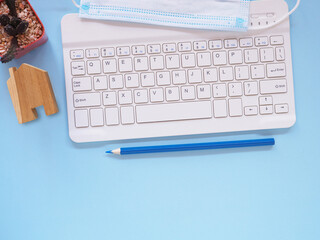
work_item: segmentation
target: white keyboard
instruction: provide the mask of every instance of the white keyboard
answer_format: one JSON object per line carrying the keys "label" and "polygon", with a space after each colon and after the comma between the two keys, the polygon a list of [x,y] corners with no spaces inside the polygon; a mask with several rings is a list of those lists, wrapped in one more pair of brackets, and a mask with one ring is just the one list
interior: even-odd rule
{"label": "white keyboard", "polygon": [[[88,20],[80,20],[76,14],[65,15],[62,24],[62,29],[70,137],[76,142],[83,142],[197,134],[291,127],[295,121],[295,113],[290,43],[289,21],[267,31],[247,33],[227,33],[166,28],[134,24],[99,22]],[[278,1],[273,7],[269,0],[267,6],[264,2],[252,3],[251,7],[252,19],[251,24],[267,24],[288,10],[286,4]]]}

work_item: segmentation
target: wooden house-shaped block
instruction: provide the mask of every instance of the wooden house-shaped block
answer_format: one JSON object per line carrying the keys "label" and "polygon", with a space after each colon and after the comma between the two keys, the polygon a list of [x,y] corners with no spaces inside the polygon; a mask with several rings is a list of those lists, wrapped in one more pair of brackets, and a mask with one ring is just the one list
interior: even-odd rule
{"label": "wooden house-shaped block", "polygon": [[48,73],[45,71],[32,66],[27,64],[22,64],[19,69],[13,68],[9,68],[10,74],[10,78],[7,82],[7,84],[11,97],[18,120],[20,124],[31,121],[37,119],[38,116],[35,108],[43,105],[45,110],[46,115],[50,115],[54,114],[58,112],[58,108]]}

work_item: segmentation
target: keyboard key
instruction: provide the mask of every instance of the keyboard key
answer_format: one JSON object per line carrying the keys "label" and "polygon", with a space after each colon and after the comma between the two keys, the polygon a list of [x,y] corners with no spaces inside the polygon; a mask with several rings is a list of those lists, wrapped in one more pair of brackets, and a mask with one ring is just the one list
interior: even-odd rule
{"label": "keyboard key", "polygon": [[242,50],[232,50],[230,51],[229,52],[229,63],[232,64],[242,64],[243,62]]}
{"label": "keyboard key", "polygon": [[208,68],[203,70],[204,72],[204,81],[207,83],[213,82],[217,82],[218,80],[218,75],[217,68]]}
{"label": "keyboard key", "polygon": [[230,83],[228,84],[229,90],[229,96],[232,97],[237,97],[242,96],[243,92],[242,94],[242,83]]}
{"label": "keyboard key", "polygon": [[84,77],[82,78],[73,78],[73,91],[77,92],[84,91],[90,91],[92,88],[91,78],[89,77]]}
{"label": "keyboard key", "polygon": [[122,89],[124,86],[123,80],[123,76],[121,75],[110,75],[110,84],[109,82],[110,89]]}
{"label": "keyboard key", "polygon": [[258,95],[258,82],[250,81],[248,81],[244,83],[245,95],[247,96],[251,96]]}
{"label": "keyboard key", "polygon": [[112,106],[117,104],[117,101],[116,92],[112,91],[107,91],[109,92],[103,92],[103,105],[106,106]]}
{"label": "keyboard key", "polygon": [[107,77],[105,76],[97,76],[93,78],[94,86],[95,90],[106,90],[108,85],[107,82]]}
{"label": "keyboard key", "polygon": [[225,100],[214,100],[213,103],[214,117],[217,118],[223,118],[227,117],[227,101]]}
{"label": "keyboard key", "polygon": [[259,59],[258,56],[258,50],[256,49],[246,49],[245,51],[244,49],[245,61],[247,63],[257,63]]}
{"label": "keyboard key", "polygon": [[188,77],[189,83],[193,84],[194,83],[201,83],[202,81],[202,73],[200,69],[195,69],[191,70],[188,70]]}
{"label": "keyboard key", "polygon": [[196,97],[195,90],[194,86],[185,86],[181,87],[181,96],[182,100],[194,100]]}
{"label": "keyboard key", "polygon": [[86,57],[89,58],[98,58],[100,56],[99,51],[99,49],[97,48],[93,49],[87,49],[86,52]]}
{"label": "keyboard key", "polygon": [[267,75],[269,78],[278,77],[285,77],[286,75],[286,68],[284,63],[280,63],[278,64],[267,64]]}
{"label": "keyboard key", "polygon": [[71,50],[70,53],[70,58],[73,60],[83,59],[84,57],[84,51],[82,50]]}
{"label": "keyboard key", "polygon": [[117,56],[129,56],[130,54],[130,47],[125,46],[123,47],[117,47]]}
{"label": "keyboard key", "polygon": [[207,49],[207,42],[205,41],[198,41],[194,42],[194,50],[197,51],[202,51]]}
{"label": "keyboard key", "polygon": [[104,57],[114,57],[115,55],[115,50],[112,46],[111,48],[102,48],[101,51],[101,56]]}
{"label": "keyboard key", "polygon": [[203,101],[199,102],[176,103],[164,104],[148,105],[140,106],[136,106],[137,122],[140,123],[161,122],[183,120],[206,119],[212,118],[212,109],[211,111],[212,106],[210,101]]}
{"label": "keyboard key", "polygon": [[270,40],[271,45],[282,45],[284,44],[284,40],[283,36],[272,36],[271,35]]}
{"label": "keyboard key", "polygon": [[71,69],[72,75],[77,76],[81,75],[85,75],[85,65],[84,61],[81,61],[77,62],[72,62],[71,65]]}
{"label": "keyboard key", "polygon": [[196,66],[195,55],[193,54],[182,54],[181,59],[182,57],[182,67],[187,68],[194,67]]}
{"label": "keyboard key", "polygon": [[161,102],[165,101],[164,100],[164,93],[162,88],[152,88],[154,89],[150,89],[150,99],[152,103]]}
{"label": "keyboard key", "polygon": [[249,78],[249,67],[247,66],[237,66],[239,67],[235,67],[235,76],[236,80],[248,80]]}
{"label": "keyboard key", "polygon": [[237,48],[238,46],[238,40],[236,39],[229,39],[224,41],[224,45],[226,49],[231,48]]}
{"label": "keyboard key", "polygon": [[133,100],[132,98],[132,94],[131,91],[119,91],[118,96],[120,106],[121,105],[132,104]]}
{"label": "keyboard key", "polygon": [[146,52],[145,46],[141,45],[137,46],[133,46],[132,49],[132,54],[135,55],[144,55]]}
{"label": "keyboard key", "polygon": [[100,93],[87,93],[85,94],[74,94],[74,106],[75,108],[82,107],[91,107],[100,106],[101,104]]}
{"label": "keyboard key", "polygon": [[287,104],[277,104],[279,105],[275,105],[275,111],[277,114],[288,113],[289,111],[289,105]]}
{"label": "keyboard key", "polygon": [[166,88],[166,100],[170,102],[171,101],[178,101],[180,99],[179,92],[179,88],[177,87],[169,87],[171,88]]}
{"label": "keyboard key", "polygon": [[135,70],[138,71],[145,71],[149,69],[148,62],[148,57],[136,57],[135,59],[134,57]]}
{"label": "keyboard key", "polygon": [[155,84],[155,80],[154,73],[141,73],[141,84],[143,87],[147,87],[154,86]]}
{"label": "keyboard key", "polygon": [[104,124],[103,109],[99,108],[100,109],[90,109],[90,122],[92,127],[96,127],[103,126]]}
{"label": "keyboard key", "polygon": [[211,86],[209,85],[198,85],[197,88],[197,97],[200,99],[207,99],[211,98]]}
{"label": "keyboard key", "polygon": [[261,94],[269,94],[286,93],[287,91],[287,81],[285,80],[268,80],[266,81],[260,81],[260,90]]}
{"label": "keyboard key", "polygon": [[120,58],[119,61],[119,71],[122,72],[131,72],[133,70],[132,63],[132,59],[130,58]]}
{"label": "keyboard key", "polygon": [[108,60],[103,60],[103,69],[104,73],[116,73],[117,71],[117,66],[116,59],[106,59]]}
{"label": "keyboard key", "polygon": [[202,53],[197,53],[197,63],[199,67],[210,66],[212,65],[211,57],[211,53],[209,52],[204,52]]}
{"label": "keyboard key", "polygon": [[223,81],[232,81],[234,79],[233,72],[233,68],[231,67],[222,67],[224,68],[220,68],[220,80]]}
{"label": "keyboard key", "polygon": [[251,78],[254,79],[261,79],[265,78],[265,69],[264,65],[252,65],[251,68]]}
{"label": "keyboard key", "polygon": [[166,53],[171,53],[176,52],[176,44],[174,43],[166,43],[168,44],[163,44],[163,52]]}
{"label": "keyboard key", "polygon": [[106,120],[106,124],[107,126],[111,126],[118,125],[119,123],[119,112],[118,108],[106,108],[105,111]]}
{"label": "keyboard key", "polygon": [[242,38],[244,39],[240,39],[240,47],[244,48],[247,47],[252,47],[253,45],[253,39],[251,38]]}
{"label": "keyboard key", "polygon": [[260,114],[264,115],[268,115],[273,113],[273,107],[272,105],[269,105],[265,106],[260,106]]}
{"label": "keyboard key", "polygon": [[121,121],[123,125],[134,124],[135,120],[134,119],[134,108],[130,106],[126,107],[121,107]]}
{"label": "keyboard key", "polygon": [[212,40],[214,41],[209,41],[209,48],[210,50],[214,50],[221,49],[222,47],[222,41],[220,40]]}
{"label": "keyboard key", "polygon": [[89,75],[96,74],[100,74],[101,72],[101,64],[100,60],[93,60],[91,61],[87,61],[87,70]]}
{"label": "keyboard key", "polygon": [[213,87],[213,97],[216,98],[222,98],[227,96],[227,93],[226,84],[214,84]]}
{"label": "keyboard key", "polygon": [[285,51],[284,47],[277,47],[276,50],[276,60],[279,61],[284,61],[285,59]]}
{"label": "keyboard key", "polygon": [[163,70],[164,68],[164,57],[162,56],[151,56],[150,58],[151,70]]}
{"label": "keyboard key", "polygon": [[140,103],[147,103],[148,101],[148,91],[146,89],[143,89],[139,90],[135,90],[134,93],[135,103],[139,104]]}
{"label": "keyboard key", "polygon": [[273,62],[274,60],[274,49],[272,48],[264,48],[260,49],[260,61],[263,62]]}
{"label": "keyboard key", "polygon": [[253,116],[258,115],[258,107],[256,106],[248,106],[250,107],[245,107],[245,110],[244,111],[246,116]]}
{"label": "keyboard key", "polygon": [[171,84],[170,76],[170,72],[166,71],[168,72],[157,72],[157,85],[162,86],[166,86]]}
{"label": "keyboard key", "polygon": [[126,87],[129,88],[135,88],[139,87],[139,75],[137,74],[126,74],[125,77]]}
{"label": "keyboard key", "polygon": [[182,70],[178,71],[173,71],[172,74],[173,84],[178,85],[187,83],[186,82],[186,72]]}
{"label": "keyboard key", "polygon": [[229,99],[229,113],[231,117],[239,117],[243,115],[242,99]]}
{"label": "keyboard key", "polygon": [[180,68],[180,59],[179,55],[167,55],[166,58],[166,65],[168,69],[175,69]]}
{"label": "keyboard key", "polygon": [[84,128],[89,126],[88,114],[88,110],[75,110],[75,124],[76,128]]}
{"label": "keyboard key", "polygon": [[268,37],[264,36],[265,37],[256,37],[255,40],[255,45],[256,47],[263,46],[267,46],[268,44]]}
{"label": "keyboard key", "polygon": [[157,54],[161,53],[161,45],[159,44],[151,44],[153,45],[148,45],[148,53],[151,54]]}
{"label": "keyboard key", "polygon": [[250,17],[254,19],[257,19],[261,17],[261,15],[259,14],[251,14]]}
{"label": "keyboard key", "polygon": [[179,52],[187,52],[192,50],[192,46],[191,42],[183,42],[178,44],[178,48]]}
{"label": "keyboard key", "polygon": [[267,105],[272,105],[273,103],[273,101],[272,96],[267,96],[263,97],[260,97],[259,100],[259,104],[260,106]]}
{"label": "keyboard key", "polygon": [[225,51],[221,51],[219,52],[213,52],[213,64],[217,66],[224,65],[228,64],[227,63],[227,53]]}

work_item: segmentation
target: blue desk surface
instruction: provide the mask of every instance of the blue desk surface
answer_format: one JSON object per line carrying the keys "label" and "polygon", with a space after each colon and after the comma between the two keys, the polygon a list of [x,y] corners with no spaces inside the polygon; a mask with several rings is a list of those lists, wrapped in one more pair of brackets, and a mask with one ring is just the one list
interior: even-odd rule
{"label": "blue desk surface", "polygon": [[[42,1],[30,0],[45,25],[49,39],[48,43],[20,59],[0,67],[0,240],[71,240],[103,239],[122,240],[206,239],[281,240],[320,240],[320,145],[320,120],[319,94],[320,88],[319,66],[320,46],[320,32],[316,24],[320,22],[319,1],[313,0],[302,1],[301,8],[292,16],[292,44],[297,114],[297,122],[293,129],[213,135],[199,137],[173,138],[112,143],[76,144],[69,139],[68,134],[60,24],[61,17],[67,13],[78,11],[69,0]],[[39,108],[40,119],[24,125],[18,124],[6,85],[9,76],[8,67],[18,66],[25,62],[49,71],[60,110],[57,115],[46,117],[43,109]],[[129,157],[121,159],[104,155],[104,150],[121,146],[136,146],[148,144],[181,143],[256,138],[274,136],[278,144],[273,148],[209,151],[189,153],[175,153]]]}

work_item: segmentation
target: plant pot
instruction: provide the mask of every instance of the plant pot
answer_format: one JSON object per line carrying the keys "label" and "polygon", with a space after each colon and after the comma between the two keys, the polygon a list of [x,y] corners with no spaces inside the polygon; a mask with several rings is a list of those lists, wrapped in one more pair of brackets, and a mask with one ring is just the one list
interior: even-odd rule
{"label": "plant pot", "polygon": [[[48,41],[48,38],[45,31],[43,24],[37,14],[34,10],[29,1],[30,0],[24,0],[30,7],[30,8],[34,14],[41,26],[42,30],[42,34],[38,39],[24,47],[19,49],[20,50],[16,52],[15,57],[16,59],[20,58],[34,49],[40,46]],[[1,55],[0,55],[1,58],[3,56]]]}

